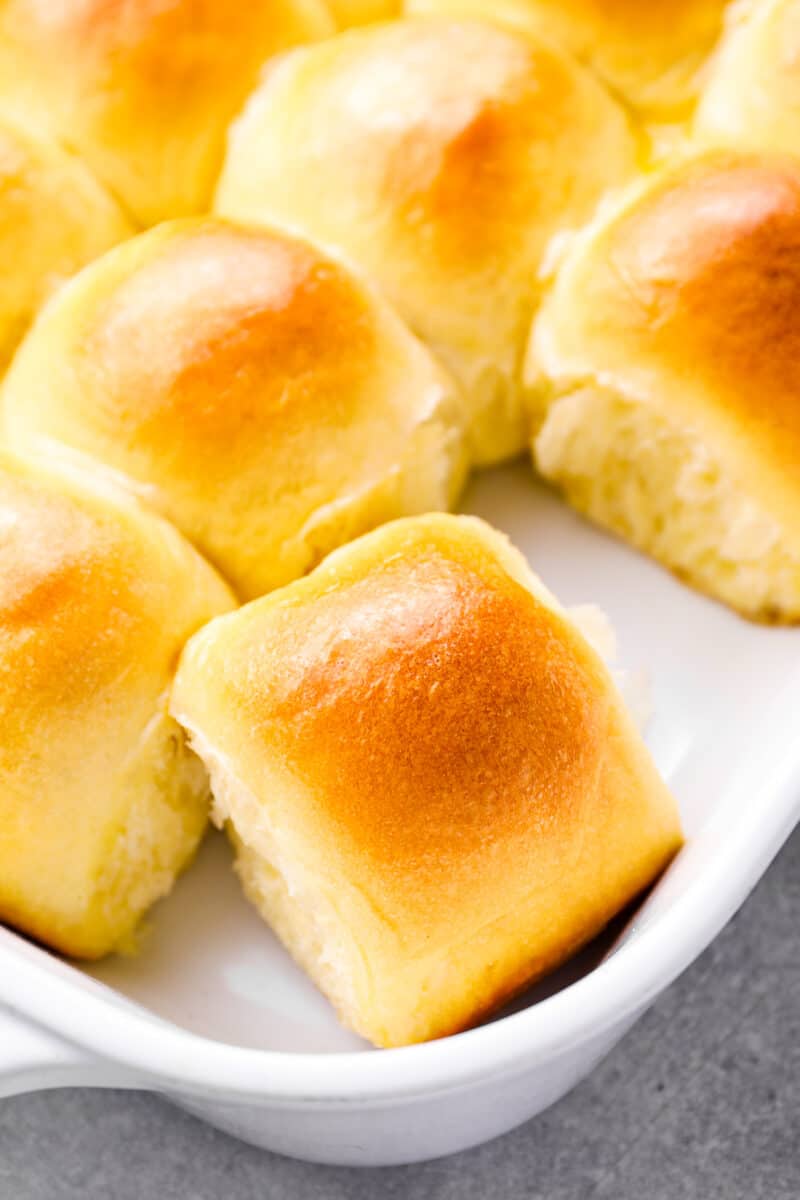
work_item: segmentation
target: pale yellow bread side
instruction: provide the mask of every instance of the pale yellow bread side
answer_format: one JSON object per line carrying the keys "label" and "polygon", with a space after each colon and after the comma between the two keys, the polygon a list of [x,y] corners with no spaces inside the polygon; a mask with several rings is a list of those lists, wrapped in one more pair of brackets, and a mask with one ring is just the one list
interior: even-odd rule
{"label": "pale yellow bread side", "polygon": [[675,120],[685,117],[695,102],[702,86],[704,68],[721,32],[730,0],[406,0],[405,11],[410,15],[482,16],[535,36],[548,36],[559,43],[596,71],[601,78],[643,116],[653,120]]}
{"label": "pale yellow bread side", "polygon": [[0,374],[4,371],[30,322],[45,299],[82,266],[135,232],[118,206],[80,161],[37,137],[19,125],[0,114],[0,258],[4,264],[0,277]]}
{"label": "pale yellow bread side", "polygon": [[635,171],[639,146],[623,111],[592,76],[560,50],[479,21],[405,20],[352,31],[288,54],[268,72],[230,132],[228,153],[214,203],[221,214],[245,220],[283,223],[344,253],[382,287],[412,328],[443,360],[463,386],[469,408],[472,454],[480,464],[518,454],[526,441],[518,370],[529,321],[543,288],[541,273],[553,236],[588,219],[602,194]]}
{"label": "pale yellow bread side", "polygon": [[291,46],[333,32],[334,24],[323,0],[261,0],[249,3],[227,0],[128,0],[124,4],[103,0],[0,0],[0,111],[13,112],[42,133],[74,150],[143,225],[206,210],[221,161],[226,128],[256,81],[264,61]]}
{"label": "pale yellow bread side", "polygon": [[129,944],[138,921],[152,902],[167,892],[199,842],[207,819],[207,780],[167,707],[171,679],[184,641],[207,619],[232,607],[232,598],[223,583],[175,531],[105,484],[1,453],[0,458],[0,919],[67,955],[94,958]]}
{"label": "pale yellow bread side", "polygon": [[239,848],[239,873],[252,900],[335,1005],[343,1022],[380,1046],[402,1045],[463,1030],[575,951],[663,869],[682,842],[677,812],[600,658],[504,537],[477,519],[436,514],[391,523],[335,552],[308,577],[209,625],[189,642],[177,673],[171,708],[211,773],[217,822],[228,822]]}
{"label": "pale yellow bread side", "polygon": [[755,619],[785,621],[800,620],[800,163],[789,159],[716,153],[686,161],[640,185],[617,211],[588,230],[573,249],[532,332],[528,365],[536,463],[544,475],[560,485],[577,508],[657,558],[699,588]]}
{"label": "pale yellow bread side", "polygon": [[48,307],[19,351],[2,393],[4,433],[13,447],[71,459],[78,455],[104,467],[174,523],[209,558],[244,597],[253,597],[302,575],[331,549],[385,520],[415,512],[449,507],[465,479],[464,410],[454,384],[379,295],[333,257],[281,231],[247,228],[209,217],[159,225],[90,266]]}
{"label": "pale yellow bread side", "polygon": [[800,2],[796,0],[759,0],[742,6],[737,20],[731,24],[715,61],[696,116],[695,133],[699,139],[730,146],[738,150],[753,149],[800,155]]}

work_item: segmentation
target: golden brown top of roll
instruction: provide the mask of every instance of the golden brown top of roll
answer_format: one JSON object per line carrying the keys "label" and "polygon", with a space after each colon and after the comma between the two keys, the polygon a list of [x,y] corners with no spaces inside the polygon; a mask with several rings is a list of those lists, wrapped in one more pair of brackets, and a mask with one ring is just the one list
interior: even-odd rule
{"label": "golden brown top of roll", "polygon": [[[433,516],[385,527],[369,545],[356,544],[322,566],[311,580],[222,628],[229,665],[220,680],[221,700],[237,711],[249,744],[263,751],[269,744],[308,787],[325,789],[325,821],[343,827],[357,844],[357,871],[406,859],[409,869],[379,881],[378,904],[391,898],[418,921],[435,920],[430,894],[414,885],[432,848],[431,831],[457,833],[457,845],[443,839],[440,853],[452,855],[454,872],[469,872],[473,854],[525,824],[530,799],[528,780],[536,777],[540,819],[546,827],[556,820],[565,835],[580,818],[580,799],[604,749],[607,680],[585,642],[561,615],[532,595],[505,567],[468,521]],[[408,821],[411,808],[426,820]],[[386,788],[392,776],[403,785]]]}
{"label": "golden brown top of roll", "polygon": [[739,20],[732,21],[713,66],[697,115],[697,131],[703,139],[726,144],[738,149],[748,148],[794,154],[800,151],[800,5],[799,0],[761,0],[755,4],[741,6]]}
{"label": "golden brown top of roll", "polygon": [[194,850],[205,823],[203,782],[166,710],[167,693],[182,644],[204,621],[232,606],[232,596],[212,570],[171,527],[102,482],[1,453],[0,462],[0,917],[68,953],[96,957],[128,938],[143,910],[170,886],[174,874]]}
{"label": "golden brown top of roll", "polygon": [[[332,554],[311,576],[208,626],[186,647],[171,704],[211,769],[219,816],[230,819],[258,900],[258,856],[272,880],[261,899],[294,952],[322,983],[350,1024],[380,1044],[396,1044],[451,1032],[469,1023],[595,932],[673,853],[680,838],[674,804],[660,782],[601,661],[505,539],[475,519],[432,515],[392,523]],[[294,900],[290,911],[281,907],[278,888]]]}
{"label": "golden brown top of roll", "polygon": [[679,166],[649,181],[614,218],[590,231],[565,268],[536,329],[531,347],[531,372],[545,371],[557,393],[591,379],[624,395],[645,401],[701,434],[706,431],[744,485],[795,523],[800,516],[800,165],[790,159],[712,154]]}
{"label": "golden brown top of roll", "polygon": [[474,455],[489,462],[519,450],[524,442],[524,423],[517,388],[517,371],[527,324],[542,287],[537,275],[554,233],[589,217],[602,191],[632,171],[637,148],[624,114],[597,82],[560,50],[508,33],[486,22],[398,21],[350,32],[287,55],[269,72],[233,130],[216,200],[219,212],[245,220],[280,221],[341,250],[382,286],[415,331],[443,358],[464,385],[472,414]]}
{"label": "golden brown top of roll", "polygon": [[64,456],[78,452],[106,466],[181,528],[245,596],[257,595],[304,572],[332,547],[390,517],[450,504],[463,479],[462,412],[452,383],[384,302],[338,260],[287,234],[200,218],[161,225],[93,264],[47,309],[18,354],[2,395],[7,437],[15,447]]}
{"label": "golden brown top of roll", "polygon": [[1,0],[0,5],[0,105],[76,151],[137,218],[146,224],[204,209],[222,156],[225,129],[254,83],[263,60],[289,46],[331,32],[334,25],[322,0],[269,0],[265,3],[242,3],[231,0],[128,0],[125,4],[98,0],[61,0],[56,5],[29,0]]}
{"label": "golden brown top of roll", "polygon": [[[173,624],[193,624],[176,602],[175,585],[180,578],[186,608],[206,617],[230,605],[223,583],[171,528],[95,479],[81,484],[73,473],[51,472],[45,464],[19,458],[0,452],[0,531],[3,566],[0,577],[0,636],[4,683],[3,741],[7,752],[11,722],[23,728],[34,714],[56,721],[61,707],[79,703],[79,694],[99,696],[123,684],[134,692],[134,674],[144,681],[150,671],[158,672],[162,688],[169,677],[176,645],[162,637],[168,612]],[[130,701],[113,718],[123,721],[130,717]],[[125,662],[125,682],[119,676]]]}
{"label": "golden brown top of roll", "polygon": [[406,0],[407,14],[466,14],[485,17],[529,33],[553,37],[599,73],[608,84],[645,115],[657,119],[673,118],[686,112],[697,97],[702,67],[721,32],[724,14],[731,0]]}
{"label": "golden brown top of roll", "polygon": [[4,370],[33,316],[48,295],[83,265],[134,232],[119,208],[80,161],[33,135],[5,117],[0,117],[0,257],[4,265],[0,277],[0,373]]}

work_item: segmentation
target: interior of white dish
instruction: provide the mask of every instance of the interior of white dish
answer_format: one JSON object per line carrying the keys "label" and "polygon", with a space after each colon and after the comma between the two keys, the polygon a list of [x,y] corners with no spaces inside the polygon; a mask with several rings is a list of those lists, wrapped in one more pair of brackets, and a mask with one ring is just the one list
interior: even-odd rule
{"label": "interior of white dish", "polygon": [[[758,732],[775,724],[775,706],[800,670],[800,631],[762,628],[749,624],[680,584],[652,563],[582,522],[536,481],[524,463],[482,474],[473,484],[462,507],[505,530],[564,604],[595,602],[607,612],[618,635],[618,666],[648,675],[653,713],[645,734],[656,759],[679,800],[689,843],[641,913],[627,928],[626,939],[641,937],[652,913],[669,906],[726,835],[742,805],[760,800],[744,782],[744,770],[752,754],[769,743]],[[334,1052],[368,1047],[339,1026],[332,1010],[244,900],[232,870],[230,852],[222,836],[212,835],[169,899],[154,910],[142,948],[134,958],[112,958],[83,972],[155,1014],[195,1033],[232,1044],[288,1052]],[[537,1002],[593,968],[613,944],[619,923],[576,961],[517,1002],[515,1009]],[[783,714],[785,740],[794,728],[792,714]]]}

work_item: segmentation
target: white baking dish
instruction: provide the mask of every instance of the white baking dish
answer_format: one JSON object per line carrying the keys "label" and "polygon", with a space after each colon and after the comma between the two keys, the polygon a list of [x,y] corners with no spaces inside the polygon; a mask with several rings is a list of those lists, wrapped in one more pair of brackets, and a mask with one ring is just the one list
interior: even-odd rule
{"label": "white baking dish", "polygon": [[534,482],[528,469],[521,465],[485,474],[473,487],[465,506],[505,529],[564,603],[595,601],[607,611],[619,633],[621,663],[650,677],[654,711],[647,738],[681,805],[689,842],[668,873],[616,940],[610,936],[504,1016],[465,1034],[409,1049],[375,1052],[339,1028],[328,1005],[296,968],[240,897],[223,839],[210,838],[197,864],[153,917],[151,934],[138,958],[110,960],[88,972],[69,966],[7,931],[0,935],[0,1095],[59,1085],[112,1085],[157,1090],[223,1129],[276,1151],[316,1161],[367,1165],[409,1162],[448,1153],[500,1134],[551,1104],[590,1071],[659,993],[696,957],[737,909],[800,817],[800,631],[753,627],[681,586],[656,567],[580,522]]}

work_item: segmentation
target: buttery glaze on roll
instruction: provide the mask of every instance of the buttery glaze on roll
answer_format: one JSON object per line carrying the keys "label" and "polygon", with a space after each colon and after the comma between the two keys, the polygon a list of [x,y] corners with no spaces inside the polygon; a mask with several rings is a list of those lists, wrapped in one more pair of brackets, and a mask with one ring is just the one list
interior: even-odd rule
{"label": "buttery glaze on roll", "polygon": [[402,0],[328,0],[328,4],[339,29],[390,19],[400,16],[402,11]]}
{"label": "buttery glaze on roll", "polygon": [[696,130],[701,139],[727,145],[740,150],[748,148],[800,155],[800,2],[796,0],[761,0],[757,4],[741,7],[739,19],[731,24],[714,67],[697,114]]}
{"label": "buttery glaze on roll", "polygon": [[721,32],[726,9],[731,7],[730,0],[406,0],[405,11],[410,15],[468,15],[485,17],[529,34],[550,36],[586,63],[644,117],[653,120],[674,120],[686,115],[696,100],[702,83],[703,67]]}
{"label": "buttery glaze on roll", "polygon": [[144,911],[170,888],[175,875],[193,854],[207,821],[206,776],[167,710],[169,685],[184,641],[205,621],[233,606],[224,583],[172,528],[102,482],[50,469],[0,453],[0,919],[69,955],[94,958],[126,944]]}
{"label": "buttery glaze on roll", "polygon": [[561,486],[573,506],[658,559],[689,582],[753,619],[788,622],[800,620],[800,162],[786,158],[712,154],[684,163],[644,183],[614,215],[590,229],[568,259],[532,333],[528,376],[534,399],[534,458],[541,473]]}
{"label": "buttery glaze on roll", "polygon": [[476,462],[491,463],[521,451],[526,441],[518,377],[527,328],[544,284],[538,274],[555,233],[588,219],[605,189],[633,172],[638,148],[624,112],[589,74],[557,48],[509,33],[490,23],[414,20],[356,30],[287,55],[269,71],[232,130],[215,206],[222,214],[248,220],[283,223],[342,251],[382,287],[414,330],[439,354],[463,385],[470,411],[472,452]]}
{"label": "buttery glaze on roll", "polygon": [[245,3],[234,0],[126,0],[125,4],[103,0],[0,0],[0,111],[16,113],[20,119],[76,152],[142,225],[206,210],[221,161],[226,127],[254,85],[263,61],[288,47],[333,32],[333,22],[323,0],[267,0]]}
{"label": "buttery glaze on roll", "polygon": [[380,1046],[395,1046],[442,1036],[466,1028],[573,953],[661,871],[682,843],[678,814],[601,659],[503,536],[476,519],[430,515],[391,523],[330,555],[310,576],[209,625],[189,642],[177,673],[171,708],[211,773],[217,822],[227,821],[238,849],[238,872],[251,899],[352,1028]]}
{"label": "buttery glaze on roll", "polygon": [[4,370],[33,316],[49,294],[85,264],[134,232],[121,211],[81,162],[35,136],[6,117],[0,115],[0,256],[3,266],[0,276],[0,374]]}
{"label": "buttery glaze on roll", "polygon": [[197,218],[166,224],[139,236],[89,267],[46,309],[17,355],[2,394],[6,440],[16,448],[64,457],[79,454],[103,465],[179,527],[245,597],[253,597],[302,575],[331,549],[387,519],[450,505],[464,480],[463,411],[453,383],[381,298],[334,258],[287,234]]}

